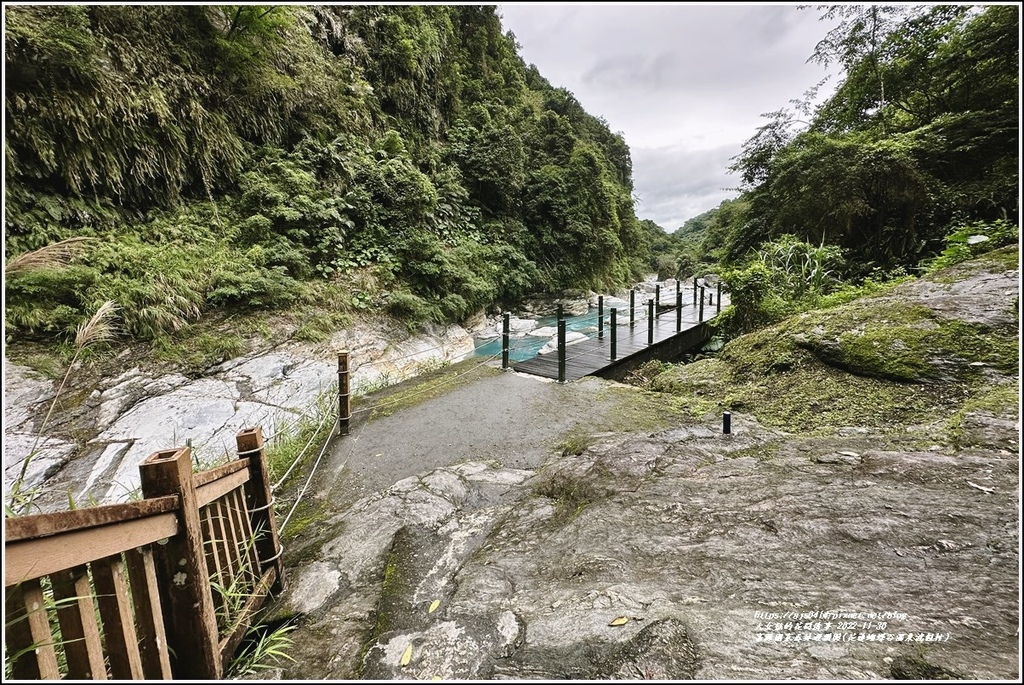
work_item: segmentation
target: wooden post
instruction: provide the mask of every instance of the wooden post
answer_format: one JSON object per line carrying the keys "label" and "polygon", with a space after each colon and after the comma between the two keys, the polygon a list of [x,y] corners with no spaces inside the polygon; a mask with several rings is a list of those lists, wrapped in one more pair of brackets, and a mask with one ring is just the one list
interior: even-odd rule
{"label": "wooden post", "polygon": [[598,295],[598,339],[601,340],[604,336],[604,299],[603,295]]}
{"label": "wooden post", "polygon": [[82,565],[55,573],[50,575],[54,601],[57,605],[57,616],[61,631],[61,637],[64,642],[65,658],[68,677],[72,679],[98,680],[106,678],[102,640],[97,623],[92,591],[87,567]]}
{"label": "wooden post", "polygon": [[94,561],[91,565],[99,609],[104,629],[104,637],[112,678],[116,680],[140,680],[144,678],[139,641],[136,631],[127,573],[121,554],[116,554],[101,560]]}
{"label": "wooden post", "polygon": [[682,293],[677,290],[676,299],[676,329],[677,333],[681,331],[682,307]]}
{"label": "wooden post", "polygon": [[610,361],[616,361],[616,320],[617,308],[610,308]]}
{"label": "wooden post", "polygon": [[716,311],[721,312],[722,284],[720,280],[717,285],[717,300]]}
{"label": "wooden post", "polygon": [[630,292],[630,315],[629,322],[630,328],[633,328],[635,324],[635,290],[631,289]]}
{"label": "wooden post", "polygon": [[[273,496],[266,467],[265,451],[261,426],[240,430],[236,435],[236,444],[240,459],[248,456],[249,462],[250,486],[247,490],[247,503],[252,530],[261,532],[256,541],[256,551],[262,567],[273,565],[277,574],[271,589],[275,595],[284,589],[284,571],[281,546],[276,518],[273,506]],[[259,578],[264,569],[253,569],[254,577]]]}
{"label": "wooden post", "polygon": [[652,345],[654,340],[655,309],[655,299],[648,299],[648,345]]}
{"label": "wooden post", "polygon": [[350,386],[349,357],[349,351],[343,350],[338,352],[338,380],[339,402],[338,426],[340,435],[348,435],[351,415]]}
{"label": "wooden post", "polygon": [[189,447],[155,452],[140,464],[141,488],[145,499],[173,495],[179,498],[179,533],[163,545],[157,545],[158,566],[163,590],[163,612],[167,636],[167,645],[174,655],[173,671],[175,679],[198,680],[219,680],[222,673],[216,618],[203,544],[203,539]]}
{"label": "wooden post", "polygon": [[502,370],[509,370],[509,361],[510,349],[509,345],[510,337],[510,314],[507,312],[503,314],[502,335]]}
{"label": "wooden post", "polygon": [[700,297],[699,316],[698,321],[703,323],[704,307],[704,287],[700,287]]}
{"label": "wooden post", "polygon": [[566,345],[565,339],[566,337],[566,322],[563,320],[559,320],[557,326],[558,362],[558,383],[565,383]]}

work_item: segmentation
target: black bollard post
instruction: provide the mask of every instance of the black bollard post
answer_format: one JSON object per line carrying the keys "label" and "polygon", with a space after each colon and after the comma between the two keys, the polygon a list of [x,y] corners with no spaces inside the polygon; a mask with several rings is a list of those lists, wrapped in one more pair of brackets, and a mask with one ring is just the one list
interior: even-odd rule
{"label": "black bollard post", "polygon": [[676,329],[677,333],[681,331],[682,307],[682,293],[677,291],[676,300]]}
{"label": "black bollard post", "polygon": [[603,339],[604,335],[604,300],[603,295],[598,295],[598,340]]}
{"label": "black bollard post", "polygon": [[616,361],[616,308],[610,308],[610,361]]}
{"label": "black bollard post", "polygon": [[655,299],[648,299],[648,345],[652,345],[654,340],[655,309]]}
{"label": "black bollard post", "polygon": [[717,300],[716,311],[719,312],[721,311],[722,289],[722,284],[720,280],[717,285]]}
{"label": "black bollard post", "polygon": [[510,336],[510,314],[506,312],[503,316],[502,333],[502,370],[509,370]]}
{"label": "black bollard post", "polygon": [[565,383],[566,344],[566,321],[560,320],[557,325],[558,361],[558,383]]}
{"label": "black bollard post", "polygon": [[731,434],[731,414],[728,410],[723,413],[723,434]]}
{"label": "black bollard post", "polygon": [[635,324],[635,290],[631,289],[630,292],[630,315],[629,322],[630,328],[633,328]]}
{"label": "black bollard post", "polygon": [[698,321],[703,323],[704,305],[704,289],[702,286],[700,289],[700,297],[699,316]]}

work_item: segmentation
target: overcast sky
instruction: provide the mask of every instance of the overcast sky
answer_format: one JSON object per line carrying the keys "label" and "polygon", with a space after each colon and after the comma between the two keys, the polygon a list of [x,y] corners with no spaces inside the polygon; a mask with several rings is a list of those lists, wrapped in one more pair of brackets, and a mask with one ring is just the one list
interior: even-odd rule
{"label": "overcast sky", "polygon": [[[726,170],[745,142],[766,120],[759,115],[785,107],[829,74],[820,64],[807,64],[807,59],[832,25],[819,20],[820,12],[790,3],[729,4],[701,3],[594,4],[588,3],[506,3],[498,6],[504,30],[514,32],[524,62],[534,65],[553,86],[569,89],[588,113],[604,118],[613,132],[621,133],[631,150],[637,218],[650,219],[672,233],[688,219],[715,207],[723,200],[736,196],[739,178]],[[833,76],[818,94],[830,94],[836,83]]]}

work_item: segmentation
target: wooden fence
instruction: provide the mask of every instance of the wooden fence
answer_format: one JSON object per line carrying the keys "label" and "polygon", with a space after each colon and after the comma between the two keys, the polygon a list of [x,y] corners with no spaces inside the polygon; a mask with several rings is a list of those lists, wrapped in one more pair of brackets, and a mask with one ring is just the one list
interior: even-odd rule
{"label": "wooden fence", "polygon": [[155,452],[140,465],[142,497],[141,501],[5,519],[5,657],[15,679],[220,679],[248,630],[255,613],[283,586],[283,563],[265,462],[262,431],[258,426],[236,434],[238,458],[211,470],[194,473],[189,447]]}

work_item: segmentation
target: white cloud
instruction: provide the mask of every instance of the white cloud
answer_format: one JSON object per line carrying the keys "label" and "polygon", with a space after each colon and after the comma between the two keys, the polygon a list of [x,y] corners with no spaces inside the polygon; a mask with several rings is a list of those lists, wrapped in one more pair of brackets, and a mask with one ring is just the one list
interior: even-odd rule
{"label": "white cloud", "polygon": [[786,106],[828,75],[823,67],[806,61],[831,26],[820,22],[816,10],[800,10],[796,4],[676,4],[514,4],[499,5],[503,28],[514,33],[524,60],[535,65],[553,86],[569,89],[591,115],[603,117],[613,132],[622,133],[632,152],[638,218],[652,220],[671,231],[687,220],[736,195],[737,177],[726,172],[731,159],[764,121],[760,115]]}

